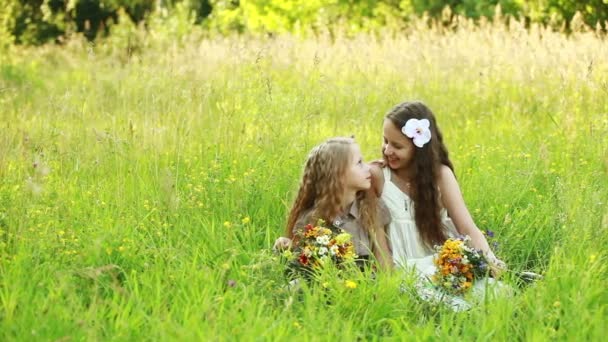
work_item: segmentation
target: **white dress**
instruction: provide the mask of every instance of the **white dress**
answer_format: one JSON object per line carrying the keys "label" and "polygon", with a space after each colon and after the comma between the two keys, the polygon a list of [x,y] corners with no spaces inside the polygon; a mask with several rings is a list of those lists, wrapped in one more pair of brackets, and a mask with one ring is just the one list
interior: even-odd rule
{"label": "white dress", "polygon": [[[435,251],[424,244],[418,232],[415,221],[414,208],[414,204],[410,197],[399,189],[391,180],[391,173],[389,168],[385,167],[383,171],[385,182],[381,196],[382,199],[388,208],[392,219],[389,225],[389,240],[392,247],[393,259],[396,266],[401,267],[414,267],[420,272],[425,275],[432,275],[435,271],[435,267],[433,263],[433,256]],[[440,213],[441,219],[448,236],[455,236],[457,232],[452,220],[448,217],[446,209],[442,209]]]}
{"label": "white dress", "polygon": [[[414,212],[414,204],[410,197],[399,189],[391,180],[391,170],[386,166],[383,171],[385,181],[381,197],[391,214],[391,221],[389,225],[389,239],[392,251],[394,264],[398,267],[408,270],[415,270],[426,283],[436,270],[433,260],[436,251],[425,245],[417,230]],[[468,310],[471,305],[460,297],[446,295],[435,290],[424,283],[418,283],[416,290],[417,294],[425,300],[432,302],[442,302],[450,306],[456,311]],[[492,278],[485,278],[480,281],[476,281],[471,292],[479,299],[486,297],[487,291],[491,287],[490,293],[494,294],[509,292],[508,286]],[[447,236],[455,237],[458,233],[445,208],[439,213]]]}

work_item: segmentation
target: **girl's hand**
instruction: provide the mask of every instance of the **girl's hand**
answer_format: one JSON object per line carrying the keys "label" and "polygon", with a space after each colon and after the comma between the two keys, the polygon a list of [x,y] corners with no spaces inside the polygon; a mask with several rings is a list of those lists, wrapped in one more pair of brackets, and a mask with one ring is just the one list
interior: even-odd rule
{"label": "girl's hand", "polygon": [[292,244],[292,240],[288,238],[284,237],[280,237],[275,240],[273,247],[274,252],[275,251],[283,251],[287,249],[290,249]]}
{"label": "girl's hand", "polygon": [[501,260],[495,257],[489,260],[490,271],[491,275],[495,278],[499,278],[501,274],[507,270],[507,265]]}
{"label": "girl's hand", "polygon": [[383,168],[387,165],[384,159],[377,159],[379,160],[375,160],[368,163],[371,165],[376,165],[381,168]]}

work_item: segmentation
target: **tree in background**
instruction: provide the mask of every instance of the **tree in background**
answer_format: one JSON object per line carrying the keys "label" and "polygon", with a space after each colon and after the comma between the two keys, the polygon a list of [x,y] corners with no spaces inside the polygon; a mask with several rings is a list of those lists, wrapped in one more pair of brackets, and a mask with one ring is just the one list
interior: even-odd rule
{"label": "tree in background", "polygon": [[310,30],[314,32],[330,28],[334,25],[339,24],[348,28],[350,32],[364,31],[389,24],[391,20],[396,19],[400,20],[409,13],[404,13],[400,6],[401,0],[388,0],[384,1],[368,0],[293,0],[289,1],[279,0],[211,0],[213,10],[209,16],[207,26],[212,30],[223,33],[235,32],[287,33],[296,31],[300,32]]}
{"label": "tree in background", "polygon": [[426,12],[432,17],[440,17],[442,12],[446,6],[449,6],[452,12],[466,17],[477,19],[481,17],[486,17],[490,18],[494,15],[496,6],[500,4],[503,15],[516,15],[520,13],[523,0],[404,0],[403,3],[409,3],[414,12],[419,15]]}
{"label": "tree in background", "polygon": [[591,0],[582,2],[575,0],[398,0],[288,0],[211,0],[212,11],[206,22],[207,27],[222,33],[235,32],[252,32],[279,33],[310,29],[314,31],[320,28],[327,29],[337,24],[353,33],[385,26],[399,27],[407,24],[409,18],[413,15],[421,16],[425,14],[433,18],[440,18],[444,15],[446,7],[450,8],[449,13],[475,19],[483,17],[490,18],[494,17],[498,4],[503,15],[524,18],[530,22],[538,22],[551,25],[558,28],[562,25],[569,29],[569,24],[577,14],[589,26],[594,26],[599,22],[606,31],[608,18],[608,0]]}
{"label": "tree in background", "polygon": [[608,0],[588,0],[584,1],[562,0],[535,0],[531,1],[522,1],[522,8],[527,17],[534,22],[541,22],[545,24],[567,24],[571,22],[575,16],[577,12],[581,14],[586,25],[594,27],[598,24],[602,25],[604,30],[608,30]]}
{"label": "tree in background", "polygon": [[48,37],[58,37],[65,29],[59,19],[52,12],[60,13],[61,11],[56,1],[30,0],[0,0],[0,6],[3,10],[0,16],[0,32],[7,36],[0,36],[11,43],[24,44],[36,44],[46,42]]}
{"label": "tree in background", "polygon": [[152,12],[159,10],[164,10],[171,12],[176,3],[186,3],[191,11],[196,14],[197,23],[201,23],[211,12],[211,6],[207,0],[192,1],[188,0],[50,0],[0,0],[0,6],[3,10],[0,16],[0,44],[3,42],[35,45],[60,40],[62,36],[76,32],[81,33],[89,40],[93,40],[97,37],[107,35],[109,31],[109,26],[118,21],[118,12],[121,8],[135,24],[143,23]]}

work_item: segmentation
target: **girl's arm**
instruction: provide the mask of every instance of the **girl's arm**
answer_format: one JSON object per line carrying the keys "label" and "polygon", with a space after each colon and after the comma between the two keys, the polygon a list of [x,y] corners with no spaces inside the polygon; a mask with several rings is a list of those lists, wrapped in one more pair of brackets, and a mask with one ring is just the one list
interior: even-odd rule
{"label": "girl's arm", "polygon": [[[296,239],[287,237],[280,237],[275,240],[273,247],[273,251],[282,251],[287,250],[292,248]],[[311,222],[311,218],[312,210],[308,210],[299,217],[294,225],[295,228],[300,228]]]}
{"label": "girl's arm", "polygon": [[493,262],[497,267],[501,268],[505,267],[504,262],[498,260],[490,248],[486,238],[476,225],[473,220],[465,204],[458,184],[454,174],[449,167],[443,165],[440,170],[439,185],[443,206],[447,209],[448,213],[454,224],[458,232],[463,235],[468,235],[471,239],[474,247],[483,251],[491,262]]}

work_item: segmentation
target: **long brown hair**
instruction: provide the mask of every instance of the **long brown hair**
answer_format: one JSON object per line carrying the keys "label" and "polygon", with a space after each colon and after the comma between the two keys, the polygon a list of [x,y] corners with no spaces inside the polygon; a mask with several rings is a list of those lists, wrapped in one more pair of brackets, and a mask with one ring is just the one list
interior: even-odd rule
{"label": "long brown hair", "polygon": [[[288,217],[285,235],[292,239],[294,235],[294,227],[299,218],[308,210],[312,210],[309,221],[314,224],[319,218],[329,223],[338,216],[344,208],[340,207],[345,191],[344,176],[352,158],[352,146],[356,142],[351,138],[343,138],[339,137],[330,139],[313,148],[309,154],[304,167],[301,183]],[[358,191],[356,199],[359,210],[361,224],[370,235],[377,229],[377,203],[378,199],[372,189],[364,191]]]}
{"label": "long brown hair", "polygon": [[421,148],[415,147],[414,152],[412,171],[412,199],[414,203],[415,220],[418,231],[424,243],[429,247],[434,245],[443,243],[447,238],[440,216],[441,205],[437,181],[441,165],[446,165],[454,172],[453,165],[449,158],[448,152],[441,133],[436,123],[435,116],[427,106],[421,102],[414,101],[401,103],[393,108],[386,116],[400,131],[409,119],[429,119],[432,139]]}

